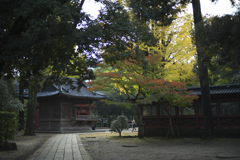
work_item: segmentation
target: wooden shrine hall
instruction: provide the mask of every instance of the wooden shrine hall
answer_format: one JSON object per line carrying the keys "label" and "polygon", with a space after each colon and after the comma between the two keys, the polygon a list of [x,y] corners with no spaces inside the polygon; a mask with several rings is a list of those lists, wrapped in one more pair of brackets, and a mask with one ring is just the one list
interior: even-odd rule
{"label": "wooden shrine hall", "polygon": [[85,82],[86,87],[82,87],[79,92],[75,90],[70,89],[70,86],[66,85],[44,85],[43,89],[37,95],[37,99],[39,104],[36,111],[36,116],[35,129],[42,131],[46,131],[50,130],[53,131],[72,130],[76,130],[91,126],[95,123],[101,119],[97,116],[91,116],[91,110],[95,108],[92,101],[97,101],[101,99],[105,99],[106,95],[99,92],[92,93],[92,92],[85,90],[90,86]]}
{"label": "wooden shrine hall", "polygon": [[[231,84],[229,85],[210,86],[211,104],[212,111],[213,117],[214,129],[236,129],[240,130],[240,84]],[[193,94],[200,96],[192,105],[184,108],[173,107],[169,110],[172,116],[172,122],[173,126],[177,125],[178,129],[203,129],[204,125],[203,118],[203,114],[201,102],[201,92],[200,87],[192,87],[187,89],[193,91],[192,95]],[[154,105],[150,106],[145,106],[141,107],[143,119],[143,123],[145,127],[145,131],[149,136],[151,133],[158,132],[161,130],[168,129],[169,127],[169,119],[168,115],[166,111],[162,109],[161,105]]]}

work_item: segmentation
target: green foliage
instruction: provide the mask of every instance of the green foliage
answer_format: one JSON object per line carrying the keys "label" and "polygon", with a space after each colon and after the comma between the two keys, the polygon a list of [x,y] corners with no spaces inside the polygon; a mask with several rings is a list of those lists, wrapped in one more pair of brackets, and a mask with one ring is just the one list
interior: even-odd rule
{"label": "green foliage", "polygon": [[[204,137],[208,138],[212,138],[213,134],[213,128],[214,130],[213,123],[211,107],[211,100],[209,86],[209,78],[208,74],[209,64],[209,55],[203,52],[208,46],[204,41],[208,38],[204,37],[205,33],[205,26],[204,26],[201,13],[200,0],[194,0],[196,1],[192,1],[193,12],[194,16],[195,33],[194,40],[196,45],[197,51],[198,62],[196,68],[197,71],[199,76],[202,93],[202,101],[204,109]],[[235,4],[235,0],[229,0],[231,1],[233,6]],[[212,2],[218,1],[216,0],[212,0]],[[224,24],[223,24],[219,26],[224,26]]]}
{"label": "green foliage", "polygon": [[[194,48],[191,44],[189,33],[184,36],[183,32],[190,30],[190,25],[182,26],[178,28],[176,27],[168,30],[162,27],[171,24],[176,19],[176,15],[180,12],[182,7],[188,2],[179,0],[180,4],[173,1],[166,0],[152,1],[142,1],[138,0],[132,1],[115,1],[113,2],[105,0],[106,7],[102,11],[99,18],[103,23],[102,25],[104,29],[103,33],[107,37],[103,39],[103,52],[104,63],[99,65],[102,69],[95,71],[97,80],[92,82],[95,86],[89,90],[95,90],[109,91],[115,89],[125,94],[127,98],[131,103],[127,102],[117,102],[107,101],[108,104],[112,104],[128,106],[132,106],[135,108],[138,115],[139,122],[141,125],[141,114],[139,110],[141,104],[151,104],[154,102],[167,103],[168,105],[181,106],[191,103],[192,98],[187,96],[183,91],[177,90],[184,85],[180,83],[178,87],[169,85],[174,78],[183,80],[194,77],[189,74],[188,78],[184,77],[192,68],[192,63],[185,67],[183,63],[188,64],[189,61],[194,52]],[[169,54],[165,54],[166,48],[166,43],[170,43],[173,38],[173,45],[169,47]],[[177,60],[174,58],[180,54],[184,55]],[[140,126],[139,132],[140,138],[143,133]],[[160,80],[167,83],[154,83]],[[182,44],[186,44],[183,48],[179,49]],[[176,64],[175,67],[169,67],[169,66]],[[172,84],[177,86],[179,84],[173,83]],[[191,57],[187,54],[191,52]],[[165,90],[161,89],[161,84]],[[170,39],[166,38],[168,34]],[[180,24],[183,23],[180,19]],[[161,49],[163,45],[165,48]],[[188,39],[185,41],[182,39]],[[168,68],[164,67],[168,65]],[[173,93],[167,93],[171,91]],[[154,97],[151,95],[157,95]]]}
{"label": "green foliage", "polygon": [[[213,17],[205,17],[202,23],[204,27],[203,27],[195,33],[198,34],[200,31],[199,42],[200,40],[199,46],[203,50],[204,54],[204,59],[208,65],[208,67],[211,71],[211,84],[223,84],[230,83],[233,76],[239,72],[239,68],[238,61],[239,57],[238,50],[238,45],[234,45],[239,41],[238,33],[239,23],[238,25],[239,18],[236,13],[236,15],[227,15],[220,17],[217,16]],[[195,71],[200,72],[197,67]]]}
{"label": "green foliage", "polygon": [[192,24],[193,20],[192,15],[188,14],[182,14],[174,18],[176,18],[171,25],[167,26],[159,26],[159,22],[151,21],[150,23],[152,27],[152,31],[154,34],[154,36],[157,40],[157,46],[152,47],[144,46],[144,50],[150,54],[153,54],[157,52],[161,52],[162,60],[161,64],[164,69],[161,74],[165,80],[181,82],[186,82],[187,85],[190,86],[197,83],[197,75],[192,72],[193,66],[196,60],[194,57],[196,53],[196,47],[192,44],[192,40],[190,34],[192,30]]}
{"label": "green foliage", "polygon": [[212,77],[211,82],[215,84],[238,83],[240,82],[239,75],[240,66],[239,63],[240,56],[239,51],[240,48],[238,44],[239,44],[240,34],[239,30],[240,24],[240,12],[238,12],[233,15],[226,15],[219,17],[220,16],[209,17],[205,17],[203,21],[203,25],[204,27],[200,30],[198,30],[200,37],[199,35],[200,46],[204,52],[204,57],[208,66],[211,71]]}
{"label": "green foliage", "polygon": [[[159,73],[159,75],[164,75],[165,80],[186,81],[191,87],[191,82],[196,82],[197,76],[191,72],[192,68],[193,68],[195,49],[191,42],[190,32],[192,28],[192,16],[186,15],[178,17],[176,13],[182,11],[186,2],[181,2],[177,4],[174,2],[164,4],[168,1],[150,1],[143,7],[150,7],[149,11],[158,9],[154,8],[150,8],[151,4],[159,4],[158,6],[163,9],[161,12],[165,9],[170,10],[169,6],[173,6],[175,7],[171,13],[174,14],[170,17],[163,17],[159,16],[154,18],[162,18],[169,21],[168,23],[154,19],[149,19],[144,21],[146,15],[140,14],[138,16],[134,15],[134,9],[140,9],[133,5],[144,5],[144,2],[134,1],[113,1],[115,2],[104,1],[106,6],[102,11],[100,17],[101,22],[103,22],[103,34],[107,36],[101,40],[104,44],[102,48],[104,52],[103,55],[105,62],[114,65],[117,61],[121,61],[128,59],[135,60],[143,66],[146,64],[144,57],[150,54],[157,54],[161,53],[162,61],[160,65],[163,69],[155,68],[154,71]],[[130,5],[136,2],[138,4]],[[111,68],[107,68],[107,70],[111,70]],[[156,76],[155,72],[153,76]],[[143,10],[147,8],[142,8]],[[157,78],[162,78],[158,76]],[[125,5],[125,8],[122,6]],[[167,8],[166,5],[169,5]]]}
{"label": "green foliage", "polygon": [[[138,105],[145,104],[145,105],[154,103],[153,102],[166,103],[171,106],[186,106],[190,104],[193,99],[197,97],[187,95],[188,93],[184,88],[184,83],[174,82],[175,81],[170,82],[162,78],[154,78],[157,77],[165,77],[161,75],[162,71],[161,60],[161,54],[150,54],[142,60],[148,63],[144,65],[139,62],[129,60],[119,61],[114,65],[114,69],[102,72],[100,70],[96,72],[96,76],[100,78],[95,81],[89,82],[94,86],[89,89],[94,91],[99,90],[107,91],[115,89],[118,90],[124,94],[130,102],[108,102],[108,103],[120,105],[121,104],[126,105],[126,103],[130,103],[135,104],[136,101]],[[110,66],[106,64],[100,64],[101,67],[106,69]]]}
{"label": "green foliage", "polygon": [[20,74],[20,81],[25,82],[30,90],[29,95],[27,131],[30,125],[30,131],[25,133],[33,136],[34,129],[33,122],[35,118],[33,113],[35,113],[36,101],[37,92],[41,89],[41,86],[48,77],[49,81],[58,83],[71,84],[72,80],[66,76],[75,76],[78,81],[78,89],[80,89],[84,80],[90,79],[94,78],[93,71],[88,67],[95,67],[98,58],[93,58],[93,54],[97,56],[94,47],[98,47],[98,41],[101,34],[101,29],[99,24],[95,20],[91,20],[88,15],[81,11],[84,1],[66,0],[39,0],[33,1],[25,0],[13,1],[0,1],[0,77],[3,76],[11,77],[15,75],[16,69]]}
{"label": "green foliage", "polygon": [[24,105],[18,100],[19,99],[14,98],[15,94],[14,90],[14,86],[13,81],[10,80],[6,81],[2,79],[0,79],[0,111],[9,111],[11,112],[16,111],[23,110]]}
{"label": "green foliage", "polygon": [[1,140],[5,140],[5,144],[7,141],[7,139],[11,139],[14,138],[15,134],[16,134],[17,120],[17,114],[13,112],[0,111],[0,136]]}
{"label": "green foliage", "polygon": [[[23,0],[21,1],[0,1],[0,14],[1,20],[0,31],[0,71],[2,77],[6,72],[8,77],[11,77],[16,69],[20,72],[22,79],[28,80],[31,75],[37,76],[41,71],[48,69],[47,73],[51,75],[51,80],[55,79],[60,76],[72,75],[77,76],[79,80],[80,85],[84,80],[94,78],[92,70],[87,67],[96,66],[96,58],[92,58],[95,53],[94,47],[98,47],[98,38],[101,34],[100,26],[95,21],[90,19],[88,15],[82,12],[82,6],[84,1],[64,1],[58,0],[54,1],[50,0],[38,0],[33,2],[28,0]],[[67,82],[65,78],[63,82]]]}
{"label": "green foliage", "polygon": [[[117,1],[103,0],[103,4],[106,6],[100,12],[99,18],[102,29],[102,33],[103,35],[101,39],[102,47],[104,51],[102,55],[107,63],[113,63],[117,61],[126,59],[132,56],[127,53],[128,48],[136,48],[136,52],[137,51],[142,52],[139,50],[137,50],[138,46],[137,47],[136,43],[142,43],[149,46],[152,46],[156,44],[156,41],[150,29],[146,23],[143,23],[137,19],[131,17],[128,11],[121,2]],[[143,53],[138,53],[141,54]]]}
{"label": "green foliage", "polygon": [[127,3],[132,12],[133,12],[134,18],[140,19],[143,21],[148,22],[151,20],[153,20],[160,23],[161,26],[166,26],[170,25],[175,18],[176,15],[180,12],[181,12],[181,7],[182,7],[190,2],[189,1],[183,0],[176,1],[166,0],[126,0]]}
{"label": "green foliage", "polygon": [[[108,117],[109,115],[113,115],[117,116],[123,114],[127,116],[128,117],[132,116],[136,114],[134,109],[130,107],[126,107],[126,105],[121,105],[123,106],[115,105],[118,104],[120,102],[127,102],[126,97],[124,94],[120,94],[117,92],[110,92],[107,94],[107,98],[106,101],[98,101],[94,102],[97,107],[92,111],[97,114],[102,116],[103,117]],[[128,102],[127,104],[129,104]]]}
{"label": "green foliage", "polygon": [[109,131],[114,132],[120,133],[119,134],[119,136],[121,136],[121,132],[125,129],[128,129],[128,118],[125,116],[123,115],[121,115],[117,117],[117,119],[111,122],[111,126]]}
{"label": "green foliage", "polygon": [[[186,91],[185,87],[184,82],[181,83],[172,81],[172,82],[162,79],[164,78],[159,79],[154,77],[161,77],[162,70],[161,61],[161,54],[150,54],[147,56],[142,58],[142,62],[147,62],[143,66],[141,62],[131,60],[119,61],[113,66],[113,69],[105,71],[105,69],[110,67],[106,63],[99,64],[103,69],[96,72],[97,80],[90,82],[93,87],[88,90],[96,91],[103,90],[101,91],[117,90],[123,93],[127,98],[130,102],[119,102],[107,101],[108,104],[125,105],[123,106],[130,105],[135,109],[138,116],[138,120],[139,124],[142,124],[142,118],[139,109],[142,105],[151,105],[154,103],[159,104],[163,104],[169,107],[175,106],[180,107],[184,107],[190,105],[194,99],[198,97],[195,95],[189,95],[190,92]],[[135,50],[131,50],[133,55]],[[141,134],[141,126],[139,132]],[[141,138],[143,134],[138,137]]]}

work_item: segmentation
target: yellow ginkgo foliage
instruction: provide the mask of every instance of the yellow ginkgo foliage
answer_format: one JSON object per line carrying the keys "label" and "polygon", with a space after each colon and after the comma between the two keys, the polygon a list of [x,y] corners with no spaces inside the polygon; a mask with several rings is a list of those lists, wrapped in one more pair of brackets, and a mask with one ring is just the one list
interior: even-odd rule
{"label": "yellow ginkgo foliage", "polygon": [[160,52],[162,56],[162,67],[164,67],[164,71],[163,75],[164,79],[171,81],[178,81],[178,82],[182,81],[196,83],[196,75],[192,72],[193,66],[196,60],[194,57],[196,53],[196,47],[192,44],[191,33],[193,20],[192,15],[182,15],[175,20],[170,26],[163,26],[163,27],[159,24],[155,22],[151,22],[152,30],[158,42],[156,47],[148,47],[148,51],[153,53],[156,52]]}

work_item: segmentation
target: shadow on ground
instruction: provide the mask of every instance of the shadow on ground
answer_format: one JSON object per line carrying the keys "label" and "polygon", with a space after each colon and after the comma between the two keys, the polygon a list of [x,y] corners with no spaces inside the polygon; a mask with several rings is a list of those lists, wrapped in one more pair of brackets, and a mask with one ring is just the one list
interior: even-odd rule
{"label": "shadow on ground", "polygon": [[169,139],[167,140],[163,137],[152,137],[140,139],[137,138],[137,133],[127,132],[129,133],[123,133],[121,138],[115,133],[103,133],[87,135],[79,135],[86,150],[91,156],[95,160],[158,160],[156,159],[168,160],[220,160],[227,159],[240,160],[240,139],[215,139],[212,141],[203,141],[197,138],[173,139]]}
{"label": "shadow on ground", "polygon": [[23,134],[22,132],[18,132],[18,133],[13,140],[9,140],[9,142],[15,142],[17,145],[17,150],[9,151],[0,151],[0,160],[25,160],[30,156],[38,149],[41,147],[44,142],[55,134],[39,133],[36,134],[36,136],[23,136]]}

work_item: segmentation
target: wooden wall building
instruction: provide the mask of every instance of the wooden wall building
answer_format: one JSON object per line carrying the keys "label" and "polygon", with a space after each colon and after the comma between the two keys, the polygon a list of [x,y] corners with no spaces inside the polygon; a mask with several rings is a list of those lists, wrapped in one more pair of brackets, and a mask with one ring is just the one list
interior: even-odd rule
{"label": "wooden wall building", "polygon": [[[214,129],[240,129],[240,84],[232,84],[229,85],[210,86],[211,105],[213,116]],[[169,112],[172,113],[172,124],[180,129],[203,129],[204,122],[203,121],[203,114],[201,102],[201,94],[200,87],[192,87],[187,90],[192,90],[194,94],[198,95],[199,97],[192,105],[184,108],[172,107]],[[156,133],[162,130],[169,128],[169,121],[168,114],[162,109],[161,105],[154,105],[150,106],[144,106],[141,108],[143,117],[143,124],[145,124],[145,133],[150,135],[155,132]]]}
{"label": "wooden wall building", "polygon": [[36,123],[35,127],[40,131],[52,131],[73,130],[80,129],[84,127],[89,127],[101,119],[97,116],[91,116],[91,110],[95,107],[92,103],[101,99],[105,99],[106,95],[99,92],[92,93],[92,92],[86,90],[89,86],[88,84],[84,84],[88,87],[83,87],[79,91],[70,89],[70,86],[66,85],[56,85],[44,85],[44,88],[37,95],[37,99],[39,104],[37,108],[36,115]]}

